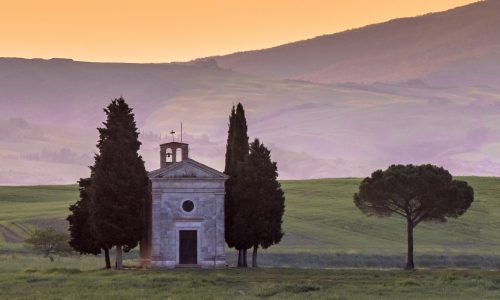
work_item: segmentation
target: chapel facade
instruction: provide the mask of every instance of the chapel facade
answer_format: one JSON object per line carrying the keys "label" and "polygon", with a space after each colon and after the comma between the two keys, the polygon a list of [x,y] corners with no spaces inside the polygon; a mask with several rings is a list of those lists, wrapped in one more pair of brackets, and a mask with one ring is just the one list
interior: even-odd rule
{"label": "chapel facade", "polygon": [[187,143],[171,142],[160,145],[160,168],[149,173],[151,196],[146,206],[146,217],[147,231],[139,246],[142,266],[156,268],[195,267],[212,268],[225,266],[224,205],[225,182],[229,176],[189,158],[189,147]]}

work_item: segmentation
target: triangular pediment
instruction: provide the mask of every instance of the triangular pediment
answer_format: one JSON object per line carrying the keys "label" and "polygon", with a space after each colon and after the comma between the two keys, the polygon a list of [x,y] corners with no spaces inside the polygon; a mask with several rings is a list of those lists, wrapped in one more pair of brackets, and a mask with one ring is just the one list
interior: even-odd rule
{"label": "triangular pediment", "polygon": [[172,178],[193,178],[216,179],[227,179],[228,176],[216,170],[205,165],[195,161],[191,159],[186,159],[186,160],[169,165],[166,167],[153,171],[149,172],[149,179]]}

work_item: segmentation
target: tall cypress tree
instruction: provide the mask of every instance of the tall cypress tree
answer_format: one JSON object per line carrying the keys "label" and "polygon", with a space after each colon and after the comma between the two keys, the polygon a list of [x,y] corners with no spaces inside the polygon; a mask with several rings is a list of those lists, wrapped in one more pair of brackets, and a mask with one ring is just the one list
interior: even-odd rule
{"label": "tall cypress tree", "polygon": [[235,110],[235,106],[233,105],[230,116],[229,115],[228,132],[225,159],[225,166],[224,173],[230,177],[226,182],[225,187],[225,206],[224,204],[225,212],[225,238],[226,242],[230,248],[234,247],[234,243],[232,237],[230,233],[230,228],[232,228],[232,191],[231,193],[233,183],[232,176],[232,150],[231,152],[234,128]]}
{"label": "tall cypress tree", "polygon": [[241,103],[238,103],[235,110],[232,110],[230,118],[228,134],[228,139],[226,155],[226,163],[225,170],[231,178],[226,182],[225,211],[225,237],[229,247],[234,247],[239,251],[238,266],[242,266],[246,265],[246,248],[242,248],[240,240],[244,237],[244,232],[235,231],[234,224],[237,215],[242,215],[238,212],[241,208],[242,198],[242,194],[233,192],[233,187],[237,184],[241,174],[238,174],[238,165],[244,162],[248,154],[249,150],[246,119],[244,109]]}
{"label": "tall cypress tree", "polygon": [[100,152],[93,169],[92,182],[92,223],[97,236],[106,249],[116,246],[116,268],[122,269],[122,249],[130,250],[136,246],[141,239],[145,228],[144,215],[145,202],[148,195],[148,178],[142,158],[138,153],[141,144],[138,138],[139,134],[137,130],[132,110],[122,97],[113,101],[105,110],[107,118],[103,128],[98,128],[100,136],[97,146]]}
{"label": "tall cypress tree", "polygon": [[[71,213],[67,218],[69,224],[70,238],[69,245],[76,251],[80,252],[80,254],[91,254],[96,255],[101,253],[101,246],[93,231],[90,223],[91,207],[90,191],[91,185],[91,178],[83,178],[78,181],[79,186],[80,198],[77,202],[69,207]],[[110,269],[109,255],[106,255],[106,267]],[[108,248],[104,250],[107,252]]]}
{"label": "tall cypress tree", "polygon": [[233,236],[234,242],[234,247],[239,250],[238,267],[247,267],[246,256],[246,251],[253,246],[257,239],[254,219],[256,211],[255,203],[254,202],[255,198],[252,195],[258,187],[252,185],[252,176],[246,173],[247,169],[245,163],[241,162],[237,167],[238,180],[235,183],[232,189],[233,194],[237,199],[238,203],[235,203],[236,208],[234,209],[232,219],[232,226],[230,229],[230,235]]}
{"label": "tall cypress tree", "polygon": [[224,174],[229,175],[231,174],[232,166],[232,150],[231,152],[232,144],[233,132],[235,115],[236,115],[235,107],[233,104],[229,118],[228,129],[228,133],[226,149],[225,158],[225,165]]}
{"label": "tall cypress tree", "polygon": [[244,162],[248,156],[249,152],[249,146],[248,142],[249,138],[247,132],[248,131],[244,108],[242,104],[238,103],[235,114],[234,122],[234,126],[232,134],[231,151],[231,167],[235,171],[239,163]]}
{"label": "tall cypress tree", "polygon": [[271,162],[271,152],[256,138],[250,146],[250,153],[244,164],[241,164],[239,174],[241,174],[240,180],[233,190],[237,193],[240,193],[244,199],[241,204],[242,208],[236,218],[234,227],[245,234],[241,240],[242,246],[249,248],[253,246],[252,264],[253,268],[257,266],[257,251],[259,246],[265,249],[280,242],[283,235],[282,226],[282,218],[284,211],[284,206],[285,196],[277,179],[278,175],[276,162]]}

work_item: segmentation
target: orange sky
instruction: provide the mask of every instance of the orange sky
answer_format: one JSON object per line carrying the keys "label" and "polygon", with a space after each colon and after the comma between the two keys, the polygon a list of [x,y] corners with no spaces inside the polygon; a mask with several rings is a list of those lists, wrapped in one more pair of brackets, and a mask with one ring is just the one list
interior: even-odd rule
{"label": "orange sky", "polygon": [[63,57],[89,61],[160,62],[178,61],[238,51],[263,48],[383,21],[398,17],[413,16],[446,9],[474,2],[470,0],[260,0],[142,0],[135,1],[121,0],[0,0],[0,57],[40,57],[44,58]]}

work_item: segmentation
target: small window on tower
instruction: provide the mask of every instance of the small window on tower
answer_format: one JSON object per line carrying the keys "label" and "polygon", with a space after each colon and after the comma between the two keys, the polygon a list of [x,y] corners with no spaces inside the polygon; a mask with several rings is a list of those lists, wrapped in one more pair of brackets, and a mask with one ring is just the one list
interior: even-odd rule
{"label": "small window on tower", "polygon": [[183,149],[179,148],[177,149],[176,150],[176,161],[178,162],[182,161],[182,150]]}

